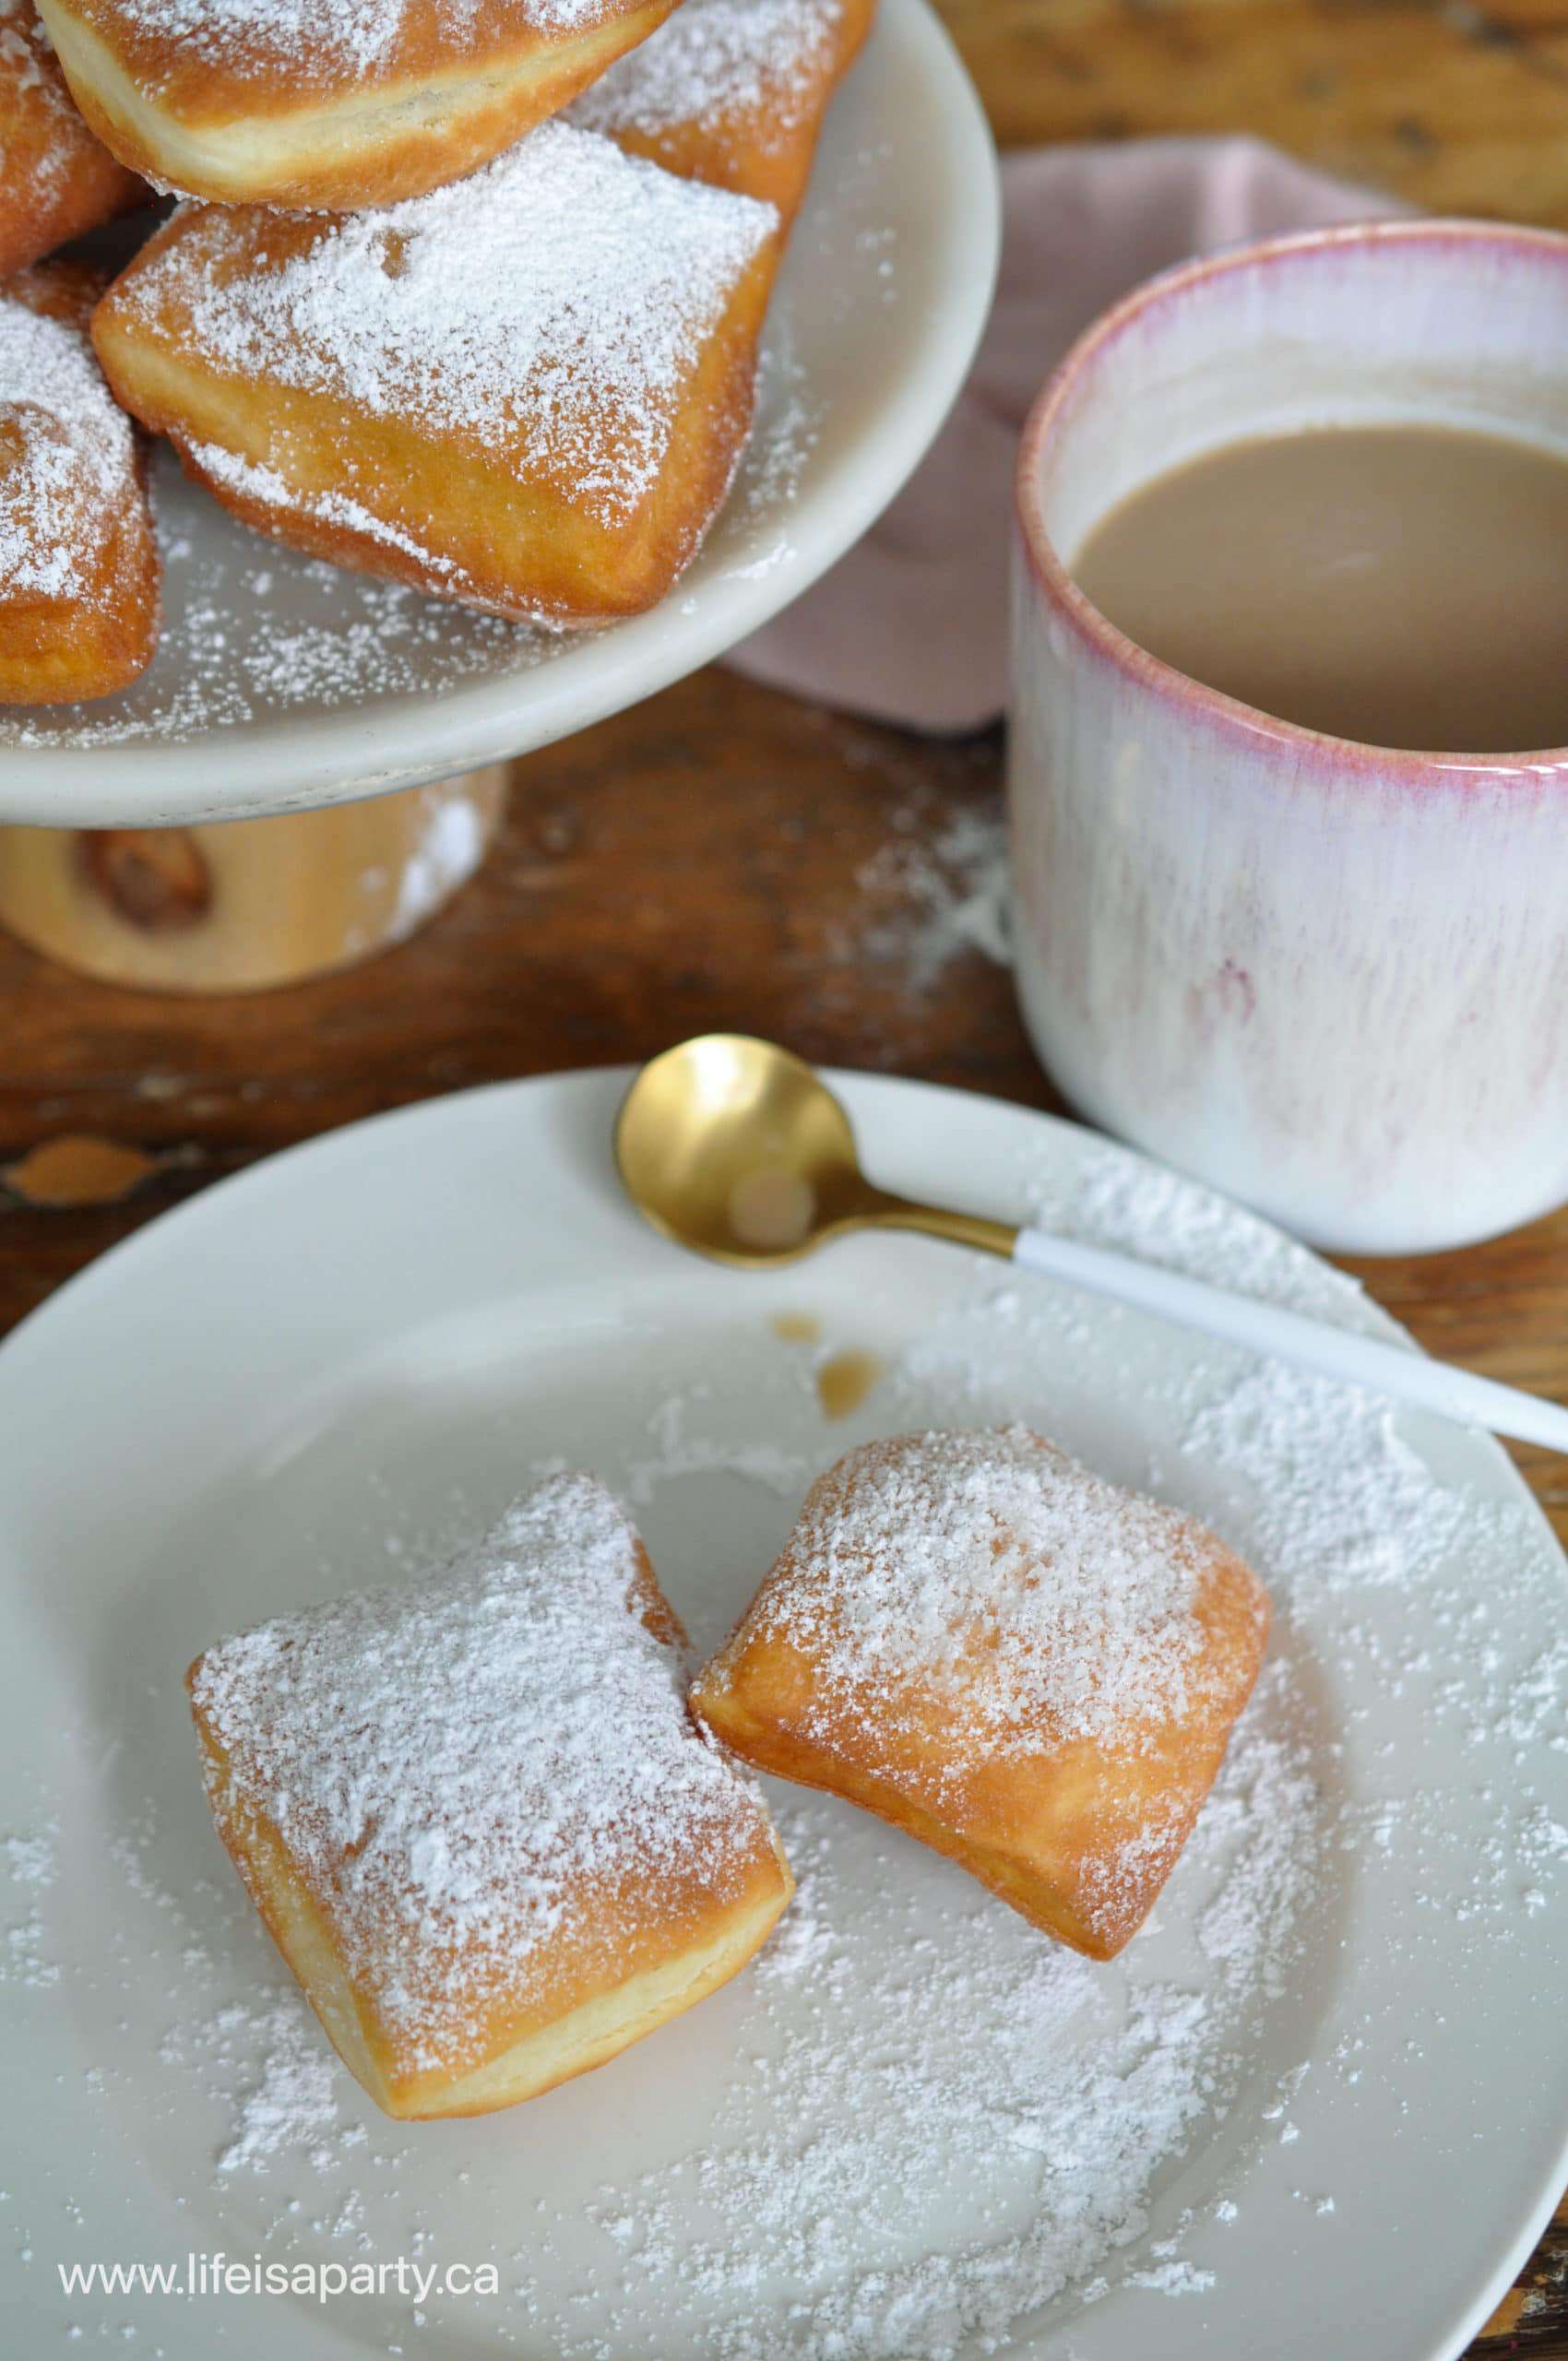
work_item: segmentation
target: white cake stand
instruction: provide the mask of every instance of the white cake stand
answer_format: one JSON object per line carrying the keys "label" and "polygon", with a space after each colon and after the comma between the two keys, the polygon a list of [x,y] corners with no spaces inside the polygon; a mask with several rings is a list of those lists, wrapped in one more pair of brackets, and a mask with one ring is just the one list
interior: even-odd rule
{"label": "white cake stand", "polygon": [[[891,500],[933,439],[967,373],[990,305],[1001,219],[994,153],[979,101],[948,37],[924,0],[883,0],[880,23],[834,108],[769,319],[755,435],[730,502],[701,556],[659,610],[588,637],[534,633],[289,554],[232,521],[160,452],[155,482],[166,561],[166,628],[158,658],[132,692],[87,706],[0,715],[0,918],[36,943],[99,973],[190,989],[244,988],[359,956],[420,922],[477,863],[502,804],[497,765],[627,707],[719,656],[775,615],[842,555]],[[220,901],[232,913],[238,893],[250,906],[238,965],[197,939]],[[257,828],[190,841],[193,825],[310,813],[311,827]],[[294,910],[291,942],[267,941],[267,909],[285,900]],[[335,818],[324,808],[389,800]],[[116,832],[83,851],[80,831]],[[321,906],[300,922],[307,885]]]}

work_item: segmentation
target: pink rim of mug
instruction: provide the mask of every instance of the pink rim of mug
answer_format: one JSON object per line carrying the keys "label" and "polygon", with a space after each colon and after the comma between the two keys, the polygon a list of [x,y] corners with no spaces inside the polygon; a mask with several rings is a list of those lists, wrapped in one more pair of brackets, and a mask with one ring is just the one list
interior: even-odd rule
{"label": "pink rim of mug", "polygon": [[1160,701],[1228,734],[1238,733],[1301,768],[1309,765],[1340,773],[1365,771],[1390,784],[1417,786],[1439,771],[1458,784],[1468,775],[1479,785],[1523,773],[1568,775],[1568,746],[1486,754],[1381,748],[1286,722],[1205,685],[1141,648],[1101,614],[1074,582],[1050,537],[1039,504],[1043,450],[1092,365],[1131,328],[1218,278],[1356,247],[1491,247],[1515,258],[1550,264],[1561,271],[1568,300],[1568,235],[1527,227],[1465,220],[1404,219],[1351,224],[1262,239],[1175,266],[1139,285],[1080,335],[1037,397],[1026,421],[1015,481],[1016,515],[1030,571],[1049,607],[1091,653]]}

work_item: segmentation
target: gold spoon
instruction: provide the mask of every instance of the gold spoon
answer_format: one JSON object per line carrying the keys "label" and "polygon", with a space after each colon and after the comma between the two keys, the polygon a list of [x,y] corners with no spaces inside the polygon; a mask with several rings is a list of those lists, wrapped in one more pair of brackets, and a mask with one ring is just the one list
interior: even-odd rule
{"label": "gold spoon", "polygon": [[1012,1254],[1016,1231],[1000,1223],[919,1204],[875,1188],[861,1169],[851,1123],[838,1100],[806,1063],[775,1045],[744,1036],[709,1035],[679,1045],[645,1065],[627,1094],[617,1122],[615,1150],[622,1180],[639,1210],[666,1236],[713,1259],[750,1269],[798,1260],[834,1237],[862,1226],[912,1228],[1006,1256]]}
{"label": "gold spoon", "polygon": [[861,1170],[850,1121],[837,1097],[807,1064],[780,1048],[751,1037],[715,1034],[693,1038],[650,1062],[635,1079],[621,1108],[615,1133],[616,1161],[628,1195],[654,1227],[675,1242],[722,1263],[755,1270],[795,1262],[834,1238],[862,1228],[912,1230],[983,1251],[1217,1337],[1454,1418],[1568,1452],[1568,1408],[1431,1359],[1410,1347],[1340,1328],[1109,1250],[902,1197],[875,1186]]}

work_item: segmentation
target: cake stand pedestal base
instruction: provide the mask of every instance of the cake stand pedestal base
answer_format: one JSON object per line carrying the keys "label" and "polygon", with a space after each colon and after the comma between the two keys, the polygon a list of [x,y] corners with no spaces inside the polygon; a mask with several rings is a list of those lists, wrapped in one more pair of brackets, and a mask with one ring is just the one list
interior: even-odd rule
{"label": "cake stand pedestal base", "polygon": [[363,961],[407,938],[443,908],[479,868],[502,823],[508,772],[499,764],[431,785],[348,804],[258,819],[168,828],[79,830],[9,825],[0,827],[0,925],[52,960],[100,979],[138,989],[202,995],[249,992],[286,985]]}

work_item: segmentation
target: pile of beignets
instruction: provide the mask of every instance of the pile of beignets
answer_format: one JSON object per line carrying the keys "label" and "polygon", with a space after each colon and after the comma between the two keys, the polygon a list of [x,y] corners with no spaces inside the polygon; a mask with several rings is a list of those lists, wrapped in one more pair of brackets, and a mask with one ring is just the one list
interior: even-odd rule
{"label": "pile of beignets", "polygon": [[[0,1],[0,700],[53,704],[113,694],[140,675],[158,645],[159,567],[140,429],[168,437],[191,477],[250,526],[302,552],[518,620],[583,627],[643,611],[661,598],[695,552],[726,495],[750,428],[760,329],[830,98],[866,38],[875,0],[162,0]],[[181,200],[112,283],[45,256],[159,192]]]}
{"label": "pile of beignets", "polygon": [[625,1509],[591,1475],[556,1475],[516,1504],[491,1534],[435,1572],[280,1618],[208,1648],[187,1675],[208,1796],[233,1863],[340,2056],[376,2103],[399,2118],[484,2113],[533,2096],[610,2058],[727,1982],[766,1940],[795,1888],[753,1767],[844,1797],[954,1859],[1045,1933],[1100,1961],[1118,1953],[1147,1916],[1196,1819],[1257,1673],[1269,1626],[1268,1598],[1250,1569],[1192,1517],[1114,1487],[1028,1429],[897,1437],[853,1450],[813,1487],[789,1541],[731,1636],[693,1683],[683,1663],[683,1637]]}

